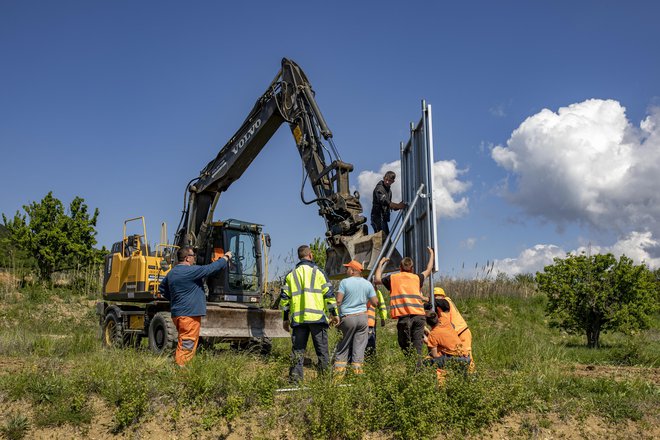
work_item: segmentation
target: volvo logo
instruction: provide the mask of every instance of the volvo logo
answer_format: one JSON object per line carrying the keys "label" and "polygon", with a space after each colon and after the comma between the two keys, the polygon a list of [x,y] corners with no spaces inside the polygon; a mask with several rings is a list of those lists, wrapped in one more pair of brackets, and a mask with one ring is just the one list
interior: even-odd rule
{"label": "volvo logo", "polygon": [[[239,152],[251,138],[262,123],[261,119],[257,119],[250,127],[248,130],[241,138],[230,150],[235,156]],[[227,166],[227,160],[223,160],[210,171],[211,179],[215,179],[217,175],[221,170]],[[233,162],[231,158],[229,162]]]}
{"label": "volvo logo", "polygon": [[242,148],[253,135],[258,128],[260,127],[261,123],[261,119],[257,119],[249,129],[238,142],[232,149],[232,151],[235,155]]}

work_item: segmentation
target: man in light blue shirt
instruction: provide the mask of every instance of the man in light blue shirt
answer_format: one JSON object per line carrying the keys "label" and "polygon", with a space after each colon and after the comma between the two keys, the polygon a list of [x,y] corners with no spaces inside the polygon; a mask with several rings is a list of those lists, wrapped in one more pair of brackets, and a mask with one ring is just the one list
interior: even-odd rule
{"label": "man in light blue shirt", "polygon": [[334,365],[334,372],[341,375],[345,373],[348,360],[350,355],[352,371],[356,374],[363,374],[364,354],[368,338],[367,302],[377,307],[378,302],[373,285],[362,277],[363,266],[354,259],[345,265],[348,277],[341,281],[336,296],[341,321],[338,327],[344,336],[337,346]]}

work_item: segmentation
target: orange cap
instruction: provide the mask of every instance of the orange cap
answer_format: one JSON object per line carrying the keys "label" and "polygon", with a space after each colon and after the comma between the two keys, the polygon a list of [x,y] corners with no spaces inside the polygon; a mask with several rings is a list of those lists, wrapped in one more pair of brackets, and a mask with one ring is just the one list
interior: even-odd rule
{"label": "orange cap", "polygon": [[358,271],[362,272],[363,270],[363,265],[358,262],[354,260],[351,260],[349,263],[345,264],[343,264],[343,266],[352,268]]}

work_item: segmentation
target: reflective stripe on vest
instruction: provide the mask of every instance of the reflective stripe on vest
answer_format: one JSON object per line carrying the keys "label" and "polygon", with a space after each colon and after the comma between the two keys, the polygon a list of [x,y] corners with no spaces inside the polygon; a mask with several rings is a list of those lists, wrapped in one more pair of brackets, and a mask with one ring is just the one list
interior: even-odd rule
{"label": "reflective stripe on vest", "polygon": [[391,283],[390,304],[390,316],[393,318],[409,315],[424,315],[423,300],[420,291],[420,280],[419,276],[413,273],[406,272],[402,272],[397,274],[391,275],[390,279]]}
{"label": "reflective stripe on vest", "polygon": [[325,311],[326,307],[331,308],[334,302],[334,297],[328,283],[323,274],[318,268],[303,263],[287,275],[286,281],[290,294],[290,302],[289,306],[290,318],[292,322],[297,324],[306,323],[328,323]]}
{"label": "reflective stripe on vest", "polygon": [[[378,301],[378,313],[379,317],[383,320],[387,320],[387,309],[385,305],[385,301],[380,290],[376,290],[376,293]],[[376,309],[369,303],[367,303],[368,327],[375,327],[376,323]]]}
{"label": "reflective stripe on vest", "polygon": [[367,304],[368,327],[375,327],[376,323],[375,314],[375,309],[371,304]]}

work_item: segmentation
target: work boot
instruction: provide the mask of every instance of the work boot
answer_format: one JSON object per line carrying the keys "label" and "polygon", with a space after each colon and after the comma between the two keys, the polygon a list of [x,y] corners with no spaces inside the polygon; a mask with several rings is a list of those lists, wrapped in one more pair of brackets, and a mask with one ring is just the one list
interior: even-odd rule
{"label": "work boot", "polygon": [[362,375],[364,374],[363,365],[362,363],[353,363],[352,362],[351,367],[353,374],[358,375]]}

